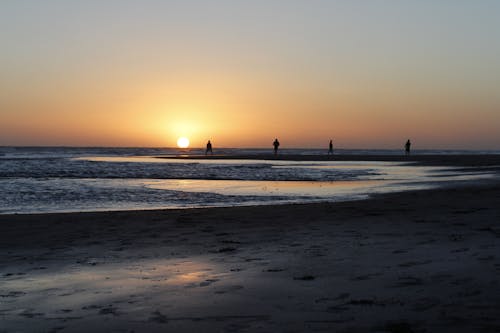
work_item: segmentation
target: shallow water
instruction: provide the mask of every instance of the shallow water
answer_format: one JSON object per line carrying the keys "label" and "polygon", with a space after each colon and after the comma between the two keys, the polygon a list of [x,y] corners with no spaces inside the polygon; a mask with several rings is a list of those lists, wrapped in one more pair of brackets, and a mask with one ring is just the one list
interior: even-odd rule
{"label": "shallow water", "polygon": [[[142,155],[146,153],[156,153],[164,157],[173,151],[154,149],[66,148],[27,148],[23,149],[1,148],[0,161],[0,214],[15,213],[60,212],[142,209],[167,208],[181,208],[334,201],[361,199],[373,194],[427,188],[444,184],[448,182],[477,180],[493,176],[486,173],[473,172],[465,173],[452,168],[424,167],[407,163],[385,162],[299,161],[273,160],[221,160],[157,158],[153,155]],[[233,150],[228,150],[225,154],[231,154]]]}

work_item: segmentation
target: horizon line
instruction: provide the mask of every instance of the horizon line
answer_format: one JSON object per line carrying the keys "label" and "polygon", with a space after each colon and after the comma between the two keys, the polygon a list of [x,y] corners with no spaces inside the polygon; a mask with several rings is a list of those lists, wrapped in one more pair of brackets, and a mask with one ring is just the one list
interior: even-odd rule
{"label": "horizon line", "polygon": [[[105,145],[101,146],[89,145],[91,146],[81,145],[0,145],[0,148],[68,148],[95,149],[99,148],[122,149],[170,149],[183,151],[190,150],[205,150],[204,146],[196,147],[191,147],[185,148],[162,146],[107,146]],[[500,151],[500,148],[412,148],[412,151],[439,150],[442,151]],[[334,148],[334,151],[343,150],[404,150],[404,147],[398,148],[350,148],[341,147],[337,148]],[[287,150],[328,150],[328,147],[284,147],[279,149],[280,151]],[[269,150],[273,150],[273,146],[269,147],[222,147],[214,148],[214,150],[221,149],[248,149]]]}

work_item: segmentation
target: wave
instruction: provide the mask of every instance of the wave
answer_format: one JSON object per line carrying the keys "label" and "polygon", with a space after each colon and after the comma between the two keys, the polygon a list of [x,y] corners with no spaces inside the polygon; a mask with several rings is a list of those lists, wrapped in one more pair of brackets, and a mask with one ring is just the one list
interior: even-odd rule
{"label": "wave", "polygon": [[0,162],[0,178],[80,178],[113,179],[117,178],[132,179],[198,179],[233,180],[269,180],[326,181],[355,179],[364,176],[376,175],[378,173],[371,169],[327,168],[323,169],[317,168],[313,165],[309,167],[303,165],[299,167],[293,163],[286,165],[281,164],[277,166],[271,163],[224,164],[187,162],[179,163],[109,162],[101,162],[89,160],[48,158],[43,160],[37,159],[5,159]]}

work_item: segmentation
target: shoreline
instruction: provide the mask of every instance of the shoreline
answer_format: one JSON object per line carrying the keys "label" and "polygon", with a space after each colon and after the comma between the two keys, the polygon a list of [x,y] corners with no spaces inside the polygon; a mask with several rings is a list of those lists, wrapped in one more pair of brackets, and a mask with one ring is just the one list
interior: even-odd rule
{"label": "shoreline", "polygon": [[155,158],[163,159],[186,160],[194,160],[198,159],[205,160],[261,160],[272,161],[276,160],[297,161],[333,161],[346,162],[353,161],[360,162],[364,161],[371,162],[409,162],[424,166],[446,166],[469,167],[496,167],[500,168],[500,154],[429,154],[427,155],[423,154],[411,155],[407,156],[403,154],[399,155],[352,154],[316,155],[280,154],[275,156],[271,153],[267,154],[231,155],[193,155],[185,154],[162,156],[152,156]]}
{"label": "shoreline", "polygon": [[[473,188],[495,186],[490,184],[495,183],[500,187],[500,176],[493,174],[494,175],[491,179],[465,180],[448,181],[439,184],[427,187],[416,189],[414,188],[406,190],[397,190],[386,192],[361,194],[355,197],[333,200],[327,198],[301,202],[276,202],[235,205],[203,206],[184,207],[160,208],[112,209],[71,211],[32,212],[26,213],[0,213],[0,223],[4,220],[10,218],[16,219],[17,217],[38,218],[49,217],[53,215],[57,216],[64,215],[70,216],[83,215],[89,215],[89,218],[99,218],[100,215],[137,213],[138,214],[144,213],[146,214],[150,213],[171,212],[175,214],[187,211],[228,210],[242,208],[257,209],[260,207],[281,207],[310,206],[311,209],[316,206],[354,202],[361,202],[369,200],[375,200],[381,197],[394,195],[398,195],[415,192],[430,191],[434,191],[458,188]],[[489,169],[489,172],[494,171]]]}
{"label": "shoreline", "polygon": [[472,190],[480,188],[493,188],[500,187],[500,177],[471,181],[470,180],[449,182],[432,188],[415,189],[382,193],[377,193],[369,194],[363,198],[333,201],[327,199],[307,202],[299,202],[291,203],[287,202],[279,203],[222,206],[172,208],[157,208],[145,209],[141,208],[135,209],[110,210],[45,212],[25,213],[14,213],[0,214],[0,224],[7,220],[28,220],[40,218],[53,218],[57,219],[60,217],[74,218],[81,215],[81,219],[102,219],[114,215],[135,215],[138,219],[142,215],[159,214],[163,213],[177,215],[190,211],[202,214],[212,211],[217,212],[227,211],[230,215],[234,209],[234,214],[240,214],[239,209],[243,211],[262,208],[279,209],[289,210],[298,207],[303,207],[307,209],[313,209],[327,205],[340,205],[361,202],[382,200],[386,197],[390,197],[404,195],[420,192],[431,192],[453,190]]}
{"label": "shoreline", "polygon": [[[262,158],[266,161],[282,160],[291,161],[344,162],[381,162],[410,163],[418,167],[438,167],[443,169],[439,172],[446,172],[448,167],[453,172],[463,172],[463,175],[473,175],[473,173],[485,173],[493,175],[491,179],[461,180],[452,180],[447,183],[443,182],[433,186],[434,180],[429,183],[434,187],[467,186],[468,183],[473,184],[487,183],[496,180],[500,172],[500,155],[423,155],[409,156],[377,155],[336,155],[332,156],[302,155],[287,155],[279,156],[259,155],[203,156],[193,155],[189,156],[166,157],[158,156],[152,158],[180,160],[210,160],[214,161],[221,160],[238,160],[242,159],[251,160]],[[117,209],[79,210],[36,212],[29,213],[17,212],[1,213],[0,216],[21,215],[74,214],[79,213],[106,212],[147,211],[166,210],[213,209],[239,207],[239,205],[225,205],[204,206],[181,207],[163,207],[159,206],[148,208]],[[278,206],[292,204],[311,204],[327,202],[337,202],[356,200],[369,200],[372,195],[381,195],[376,193],[365,192],[357,194],[367,198],[344,198],[332,196],[333,200],[329,201],[327,197],[321,199],[295,203],[285,202],[257,203],[243,206],[257,207],[264,206]],[[395,190],[395,192],[401,193],[415,190],[412,188],[408,190]],[[335,183],[342,183],[342,181],[331,181]],[[438,176],[434,179],[439,180]],[[287,181],[292,183],[295,181]]]}
{"label": "shoreline", "polygon": [[281,331],[358,332],[497,332],[500,328],[500,284],[497,277],[500,272],[500,206],[500,183],[493,183],[378,195],[368,200],[331,203],[177,210],[135,211],[0,216],[0,312],[4,331],[51,331],[72,332],[117,330],[159,332]]}
{"label": "shoreline", "polygon": [[[145,160],[153,163],[153,170],[158,170],[158,183],[165,182],[165,190],[184,191],[192,194],[190,199],[163,200],[152,193],[156,188],[152,184],[149,194],[153,195],[154,200],[150,201],[151,197],[142,196],[137,202],[132,198],[129,204],[125,206],[120,201],[108,202],[106,197],[88,204],[74,204],[70,201],[62,200],[63,204],[58,204],[59,196],[52,193],[39,207],[36,196],[32,196],[32,201],[25,202],[18,195],[15,202],[16,206],[9,210],[5,204],[0,215],[25,214],[38,212],[43,214],[85,211],[111,211],[171,209],[190,209],[201,207],[204,202],[207,207],[228,207],[248,204],[258,206],[263,205],[268,206],[285,204],[300,200],[293,200],[305,193],[302,202],[327,202],[330,197],[332,202],[357,199],[373,193],[411,190],[419,187],[452,186],[456,183],[471,181],[482,182],[491,177],[495,179],[500,172],[500,155],[427,155],[405,156],[369,155],[350,155],[334,156],[334,161],[328,156],[321,156],[333,173],[337,172],[337,167],[343,170],[350,167],[381,170],[379,179],[354,179],[345,183],[342,178],[329,180],[314,176],[309,185],[299,185],[300,181],[268,180],[272,183],[260,185],[258,181],[252,182],[252,176],[247,180],[240,180],[241,184],[234,183],[226,184],[224,182],[240,181],[230,177],[226,180],[222,171],[222,178],[208,179],[205,184],[203,179],[196,179],[210,172],[209,167],[213,163],[222,165],[234,163],[249,164],[236,159],[244,158],[255,159],[261,155],[249,155],[227,156],[222,159],[216,155],[206,157],[206,164],[196,156],[175,158],[182,163],[175,165],[174,169],[180,170],[191,160],[202,165],[198,174],[192,173],[193,185],[183,185],[183,173],[173,173],[182,178],[161,178],[164,162],[174,161],[174,159],[155,160],[151,157]],[[300,158],[304,161],[311,161],[312,167],[323,168],[321,159],[314,155],[294,156],[277,156],[278,160],[294,161]],[[228,195],[226,200],[205,202],[197,193],[206,192],[211,193],[211,189],[217,195]],[[265,164],[267,168],[275,168],[274,163],[279,167],[280,163],[273,159],[269,162],[251,161],[249,163]],[[253,195],[271,196],[272,195],[283,196],[275,200],[261,199],[251,200]],[[33,178],[24,190],[36,192],[37,178]],[[120,171],[126,176],[128,169],[133,170],[134,165],[122,163]],[[57,183],[48,178],[47,184],[56,194],[58,187]],[[141,178],[132,178],[130,183],[139,190]],[[110,163],[104,182],[110,182],[109,174],[114,164]],[[398,179],[399,168],[408,169],[402,178]],[[63,179],[63,185],[71,185],[71,177]],[[128,199],[126,190],[119,193],[120,198]],[[134,157],[126,157],[122,162],[134,162]],[[238,195],[247,195],[246,199],[239,199]],[[283,164],[295,166],[295,162],[288,162]],[[382,161],[389,160],[386,164],[371,161]],[[94,182],[99,184],[99,178],[95,178]],[[240,190],[231,192],[231,187]],[[379,183],[368,184],[372,180]],[[393,175],[390,170],[397,170]],[[363,162],[356,164],[353,160]],[[233,194],[237,199],[231,199]],[[138,194],[144,195],[137,189]],[[108,193],[112,197],[115,193]],[[128,184],[125,178],[124,185]]]}

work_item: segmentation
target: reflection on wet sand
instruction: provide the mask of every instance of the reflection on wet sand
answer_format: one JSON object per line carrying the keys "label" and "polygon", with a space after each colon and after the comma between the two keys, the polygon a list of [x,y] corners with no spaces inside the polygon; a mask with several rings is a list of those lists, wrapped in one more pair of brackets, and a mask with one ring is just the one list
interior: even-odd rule
{"label": "reflection on wet sand", "polygon": [[70,306],[74,309],[83,309],[112,302],[128,302],[137,296],[148,297],[158,293],[174,294],[186,288],[201,287],[209,285],[220,279],[216,264],[203,259],[190,258],[190,260],[146,260],[133,263],[128,262],[116,263],[102,259],[90,260],[80,265],[72,265],[56,270],[46,269],[35,271],[19,276],[15,275],[3,279],[2,288],[2,297],[17,296],[8,300],[10,310],[0,309],[4,312],[21,312],[29,309],[36,303],[39,310],[49,311]]}
{"label": "reflection on wet sand", "polygon": [[337,201],[364,199],[374,194],[430,188],[456,182],[481,180],[493,176],[494,170],[477,168],[471,169],[448,167],[423,166],[401,161],[384,162],[376,161],[297,160],[219,159],[161,159],[149,156],[101,156],[48,160],[42,163],[38,159],[9,161],[3,165],[4,178],[0,179],[0,188],[3,194],[0,198],[0,214],[18,213],[59,212],[180,208],[218,207]]}
{"label": "reflection on wet sand", "polygon": [[2,330],[9,332],[39,331],[48,332],[129,331],[144,332],[229,332],[233,331],[268,332],[292,331],[345,332],[425,332],[495,332],[500,325],[498,313],[500,302],[497,278],[499,264],[498,185],[476,186],[390,194],[364,201],[320,204],[161,211],[0,216],[0,311]]}
{"label": "reflection on wet sand", "polygon": [[[92,161],[117,162],[194,164],[215,165],[257,165],[266,164],[275,169],[300,169],[314,179],[309,181],[299,180],[257,180],[247,179],[243,180],[233,179],[190,179],[166,179],[144,180],[144,186],[155,189],[183,191],[188,192],[202,192],[236,196],[281,196],[290,197],[289,202],[304,200],[308,197],[317,199],[326,198],[336,201],[349,199],[364,198],[371,194],[399,191],[431,188],[445,182],[478,180],[493,177],[492,173],[482,173],[478,172],[464,173],[464,169],[455,169],[451,167],[419,166],[404,162],[363,161],[308,161],[233,159],[229,160],[213,159],[178,159],[160,158],[145,156],[123,157],[110,157],[101,156],[80,158]],[[314,170],[328,171],[340,179],[323,181],[320,176],[314,174]],[[135,184],[141,182],[136,180],[129,180],[125,183]],[[356,178],[352,180],[343,180],[344,175]],[[350,174],[354,171],[361,171],[365,172],[358,175]],[[287,202],[280,197],[279,202]],[[271,200],[267,203],[277,203]]]}

